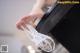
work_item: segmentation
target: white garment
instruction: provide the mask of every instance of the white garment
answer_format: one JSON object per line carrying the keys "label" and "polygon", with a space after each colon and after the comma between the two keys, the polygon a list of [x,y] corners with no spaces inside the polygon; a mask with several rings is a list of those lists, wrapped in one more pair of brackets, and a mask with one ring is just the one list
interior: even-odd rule
{"label": "white garment", "polygon": [[30,25],[27,25],[27,28],[30,30],[25,29],[25,33],[29,33],[31,35],[27,36],[35,43],[36,47],[41,49],[42,50],[46,52],[50,52],[54,50],[55,46],[54,40],[50,37],[48,36],[38,32],[35,28]]}

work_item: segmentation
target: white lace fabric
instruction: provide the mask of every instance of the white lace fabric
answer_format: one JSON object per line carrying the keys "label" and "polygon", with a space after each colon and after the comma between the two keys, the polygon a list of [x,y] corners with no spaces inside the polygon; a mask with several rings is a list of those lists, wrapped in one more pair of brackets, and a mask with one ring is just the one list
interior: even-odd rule
{"label": "white lace fabric", "polygon": [[27,28],[30,30],[25,29],[25,31],[24,29],[25,33],[29,33],[28,37],[35,43],[36,47],[41,49],[42,50],[46,52],[50,52],[54,50],[55,46],[54,40],[50,37],[41,33],[38,32],[35,28],[30,25],[27,25]]}

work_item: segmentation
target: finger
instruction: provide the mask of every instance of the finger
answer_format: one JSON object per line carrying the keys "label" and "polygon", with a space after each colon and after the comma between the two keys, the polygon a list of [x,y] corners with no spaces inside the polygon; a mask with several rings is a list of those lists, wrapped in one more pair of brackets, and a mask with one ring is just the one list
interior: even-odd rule
{"label": "finger", "polygon": [[27,29],[28,28],[30,32],[34,33],[35,31],[37,33],[36,29],[32,26],[31,25],[27,25]]}
{"label": "finger", "polygon": [[18,26],[17,24],[17,27],[18,29],[23,31],[23,29],[20,23]]}
{"label": "finger", "polygon": [[36,26],[33,22],[31,25],[35,28],[36,28]]}
{"label": "finger", "polygon": [[26,22],[24,21],[23,20],[21,24],[23,28],[26,28]]}
{"label": "finger", "polygon": [[33,18],[33,22],[34,24],[37,18],[35,15]]}
{"label": "finger", "polygon": [[22,29],[25,30],[25,29],[30,30],[27,28],[27,24],[20,24],[22,25]]}

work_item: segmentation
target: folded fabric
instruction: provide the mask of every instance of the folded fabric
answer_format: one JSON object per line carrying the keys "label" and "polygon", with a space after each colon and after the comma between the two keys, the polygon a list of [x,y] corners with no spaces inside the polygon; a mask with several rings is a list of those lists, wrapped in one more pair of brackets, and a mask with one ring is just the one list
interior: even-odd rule
{"label": "folded fabric", "polygon": [[35,44],[37,48],[39,48],[44,51],[46,52],[50,52],[54,50],[55,46],[55,44],[54,40],[50,37],[44,34],[38,32],[35,28],[30,25],[27,25],[27,28],[30,30],[25,29],[24,31],[27,33],[29,33],[29,35],[27,35]]}

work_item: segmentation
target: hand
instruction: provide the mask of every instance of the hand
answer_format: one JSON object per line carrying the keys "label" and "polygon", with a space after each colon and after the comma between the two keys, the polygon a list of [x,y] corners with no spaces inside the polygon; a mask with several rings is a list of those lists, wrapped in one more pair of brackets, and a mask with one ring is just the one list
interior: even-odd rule
{"label": "hand", "polygon": [[29,24],[33,26],[33,27],[37,27],[34,25],[34,23],[37,18],[40,18],[44,15],[41,13],[30,13],[30,14],[21,18],[17,21],[16,25],[18,29],[23,30],[23,28],[26,28],[26,25]]}

